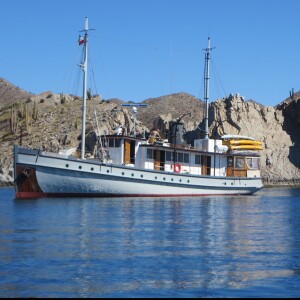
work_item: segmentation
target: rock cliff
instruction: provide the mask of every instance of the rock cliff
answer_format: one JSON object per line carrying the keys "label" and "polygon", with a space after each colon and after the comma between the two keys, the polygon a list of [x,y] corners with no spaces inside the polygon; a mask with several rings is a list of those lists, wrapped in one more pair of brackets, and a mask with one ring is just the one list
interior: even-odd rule
{"label": "rock cliff", "polygon": [[230,95],[228,98],[219,100],[211,104],[210,109],[210,120],[212,120],[210,126],[212,135],[219,136],[226,134],[238,134],[251,136],[263,142],[264,149],[261,153],[261,162],[262,174],[265,184],[298,184],[300,176],[299,168],[300,164],[299,154],[300,146],[299,142],[300,134],[299,128],[300,104],[297,99],[290,102],[286,101],[281,105],[276,106],[278,107],[263,106],[252,101],[245,101],[238,95]]}

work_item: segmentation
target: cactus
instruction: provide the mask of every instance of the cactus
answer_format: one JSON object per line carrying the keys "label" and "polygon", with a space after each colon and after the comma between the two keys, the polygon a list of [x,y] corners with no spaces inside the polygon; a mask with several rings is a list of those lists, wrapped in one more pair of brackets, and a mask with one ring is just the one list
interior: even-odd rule
{"label": "cactus", "polygon": [[90,87],[87,92],[87,100],[91,100],[92,98],[92,92]]}
{"label": "cactus", "polygon": [[25,113],[24,111],[25,115],[25,124],[26,130],[28,133],[29,134],[31,133],[30,120],[30,116],[29,114],[27,105],[25,103],[24,107]]}
{"label": "cactus", "polygon": [[61,92],[60,97],[60,102],[61,104],[65,104],[66,102],[66,98],[63,92],[62,94]]}
{"label": "cactus", "polygon": [[19,118],[23,118],[24,116],[24,107],[21,102],[22,101],[20,101],[18,113]]}
{"label": "cactus", "polygon": [[37,108],[35,111],[34,120],[36,121],[38,118],[38,114],[39,112]]}
{"label": "cactus", "polygon": [[12,134],[14,134],[15,135],[17,131],[18,127],[18,123],[17,114],[16,108],[14,106],[11,108],[10,119],[10,127]]}
{"label": "cactus", "polygon": [[294,88],[291,89],[293,90],[288,93],[290,93],[290,97],[293,101],[294,97]]}
{"label": "cactus", "polygon": [[78,119],[76,118],[74,126],[76,130],[77,128],[78,130],[79,125],[78,124]]}
{"label": "cactus", "polygon": [[32,118],[35,122],[37,120],[38,116],[38,110],[36,106],[36,102],[34,102],[34,104],[32,114]]}
{"label": "cactus", "polygon": [[24,103],[23,102],[22,114],[22,118],[25,118],[27,107],[28,106]]}

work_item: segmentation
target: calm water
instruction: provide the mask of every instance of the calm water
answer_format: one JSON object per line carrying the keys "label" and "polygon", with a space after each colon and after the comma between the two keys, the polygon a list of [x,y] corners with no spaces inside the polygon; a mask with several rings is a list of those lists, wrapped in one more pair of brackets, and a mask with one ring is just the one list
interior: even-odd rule
{"label": "calm water", "polygon": [[254,196],[232,197],[224,197],[137,199],[132,198],[118,199],[64,199],[15,200],[13,188],[0,188],[0,297],[182,297],[300,297],[300,189],[264,189]]}

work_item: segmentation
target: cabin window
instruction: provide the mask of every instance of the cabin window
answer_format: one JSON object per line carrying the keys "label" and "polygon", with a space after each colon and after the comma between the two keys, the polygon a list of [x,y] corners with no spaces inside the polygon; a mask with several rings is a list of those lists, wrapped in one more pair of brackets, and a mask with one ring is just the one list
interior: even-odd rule
{"label": "cabin window", "polygon": [[246,158],[246,164],[248,169],[250,169],[259,170],[260,168],[260,158],[256,157],[251,157],[253,158]]}
{"label": "cabin window", "polygon": [[195,164],[197,165],[201,165],[201,155],[195,155]]}
{"label": "cabin window", "polygon": [[171,162],[173,161],[173,152],[167,151],[165,153],[165,160]]}
{"label": "cabin window", "polygon": [[227,160],[227,167],[233,167],[233,157],[228,157]]}
{"label": "cabin window", "polygon": [[190,154],[186,153],[184,155],[184,163],[189,163],[189,155]]}
{"label": "cabin window", "polygon": [[109,139],[109,147],[114,147],[114,139]]}
{"label": "cabin window", "polygon": [[184,163],[184,157],[183,153],[180,153],[180,151],[177,155],[177,161],[182,163],[183,161]]}
{"label": "cabin window", "polygon": [[153,159],[153,149],[147,149],[147,159]]}
{"label": "cabin window", "polygon": [[104,139],[101,139],[101,143],[103,146],[104,147],[108,147],[108,140]]}
{"label": "cabin window", "polygon": [[[189,163],[189,153],[185,153],[179,152],[177,153],[176,154],[176,162],[185,163]],[[165,154],[165,161],[172,162],[174,161],[174,152],[166,151]]]}
{"label": "cabin window", "polygon": [[235,169],[243,169],[245,168],[244,159],[243,157],[236,157],[235,160]]}
{"label": "cabin window", "polygon": [[111,138],[107,141],[109,141],[109,147],[120,147],[120,139],[117,139]]}
{"label": "cabin window", "polygon": [[260,159],[258,156],[257,158],[253,158],[253,165],[254,169],[258,169],[259,170],[261,168],[260,163]]}
{"label": "cabin window", "polygon": [[177,162],[184,163],[189,163],[189,154],[187,153],[178,152],[177,155]]}
{"label": "cabin window", "polygon": [[248,169],[253,169],[253,163],[252,158],[246,158],[246,164]]}

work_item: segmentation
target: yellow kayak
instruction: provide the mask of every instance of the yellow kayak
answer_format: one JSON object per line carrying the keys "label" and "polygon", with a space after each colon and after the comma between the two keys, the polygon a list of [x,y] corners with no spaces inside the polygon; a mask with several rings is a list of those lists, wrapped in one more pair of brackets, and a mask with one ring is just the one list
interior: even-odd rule
{"label": "yellow kayak", "polygon": [[233,145],[251,145],[262,146],[262,142],[255,140],[246,140],[243,139],[239,140],[231,140],[223,141],[223,144],[226,145],[230,146]]}
{"label": "yellow kayak", "polygon": [[249,145],[230,145],[230,149],[235,150],[242,150],[240,149],[247,150],[263,150],[262,145],[251,145],[247,144]]}

